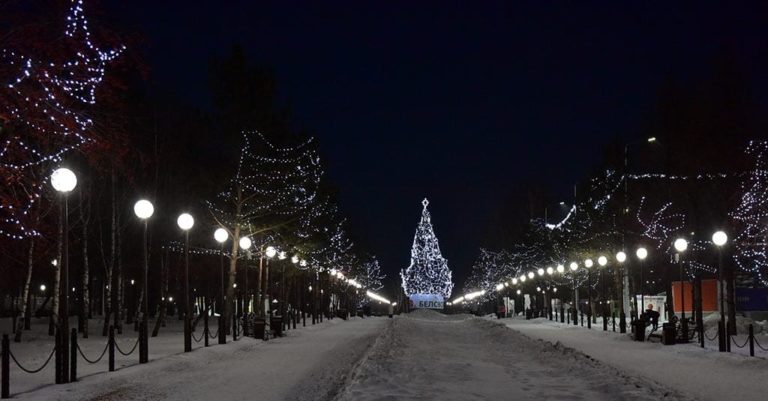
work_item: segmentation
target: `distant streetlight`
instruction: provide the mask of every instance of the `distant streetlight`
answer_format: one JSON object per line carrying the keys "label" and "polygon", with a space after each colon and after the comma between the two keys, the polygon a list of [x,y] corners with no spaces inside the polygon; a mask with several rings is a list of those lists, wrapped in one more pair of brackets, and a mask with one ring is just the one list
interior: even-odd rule
{"label": "distant streetlight", "polygon": [[546,271],[542,268],[539,268],[537,271],[537,272],[539,276],[543,276],[545,272]]}
{"label": "distant streetlight", "polygon": [[647,140],[648,143],[652,143],[656,141],[656,137],[649,137]]}
{"label": "distant streetlight", "polygon": [[245,236],[247,237],[241,237],[239,240],[239,244],[240,248],[244,250],[248,250],[252,245],[252,241],[249,237]]}
{"label": "distant streetlight", "polygon": [[62,266],[60,271],[58,325],[56,334],[61,346],[56,348],[56,384],[70,382],[69,361],[69,321],[69,294],[67,290],[69,286],[68,263],[68,195],[77,185],[76,174],[67,168],[59,168],[54,170],[50,178],[52,187],[59,193],[59,232],[62,233],[59,237],[60,248],[63,252],[62,257]]}
{"label": "distant streetlight", "polygon": [[529,271],[527,275],[529,279],[533,279],[535,276],[534,272],[531,271],[530,273]]}
{"label": "distant streetlight", "polygon": [[554,269],[550,266],[551,267],[547,267],[546,272],[548,275],[552,275],[554,273]]}
{"label": "distant streetlight", "polygon": [[291,262],[294,264],[298,264],[300,260],[298,256],[295,255],[291,257]]}
{"label": "distant streetlight", "polygon": [[517,278],[513,278],[512,280],[512,284],[515,285],[519,284],[518,283],[518,279]]}
{"label": "distant streetlight", "polygon": [[594,265],[592,259],[586,259],[584,263],[585,267],[590,268]]}
{"label": "distant streetlight", "polygon": [[599,266],[603,267],[606,266],[608,261],[606,257],[604,256],[599,256],[598,258],[598,262]]}
{"label": "distant streetlight", "polygon": [[565,268],[563,264],[558,264],[556,268],[556,269],[558,273],[564,273],[565,269]]}
{"label": "distant streetlight", "polygon": [[142,315],[139,334],[139,351],[140,363],[148,363],[148,219],[154,214],[154,208],[152,203],[147,200],[143,199],[136,202],[134,206],[134,212],[137,217],[143,221],[143,251],[144,263],[143,278]]}
{"label": "distant streetlight", "polygon": [[571,270],[572,271],[576,272],[574,271],[578,270],[578,263],[574,262],[571,262],[569,266]]}
{"label": "distant streetlight", "polygon": [[621,251],[616,254],[616,259],[619,263],[623,263],[626,261],[627,257],[626,253],[622,251]]}
{"label": "distant streetlight", "polygon": [[270,246],[269,245],[266,249],[265,253],[268,258],[272,258],[276,256],[277,255],[277,251],[274,247]]}
{"label": "distant streetlight", "polygon": [[45,292],[46,289],[46,285],[45,284],[41,284],[39,288],[41,292]]}
{"label": "distant streetlight", "polygon": [[194,225],[194,218],[188,213],[182,213],[177,219],[177,225],[184,231],[185,239],[185,245],[184,254],[185,258],[184,281],[184,348],[185,352],[191,352],[192,348],[191,329],[191,314],[189,284],[189,231]]}

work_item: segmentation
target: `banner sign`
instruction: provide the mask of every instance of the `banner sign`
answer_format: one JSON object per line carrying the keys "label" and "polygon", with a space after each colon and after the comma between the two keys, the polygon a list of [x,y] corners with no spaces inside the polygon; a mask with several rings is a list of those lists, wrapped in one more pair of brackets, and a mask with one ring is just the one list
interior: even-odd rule
{"label": "banner sign", "polygon": [[442,295],[436,294],[413,294],[409,296],[412,308],[433,309],[444,309],[444,299]]}
{"label": "banner sign", "polygon": [[768,288],[735,288],[735,293],[736,311],[768,311]]}

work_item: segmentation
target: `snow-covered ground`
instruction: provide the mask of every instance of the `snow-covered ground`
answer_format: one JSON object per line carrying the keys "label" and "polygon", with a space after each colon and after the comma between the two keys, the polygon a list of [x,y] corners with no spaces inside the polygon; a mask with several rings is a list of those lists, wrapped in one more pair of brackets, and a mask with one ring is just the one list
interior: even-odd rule
{"label": "snow-covered ground", "polygon": [[340,396],[341,400],[600,400],[630,400],[687,399],[671,389],[646,378],[629,375],[561,345],[556,346],[531,339],[505,327],[498,322],[462,315],[442,315],[435,312],[422,310],[388,321],[388,326],[356,369],[351,379]]}
{"label": "snow-covered ground", "polygon": [[[136,353],[128,357],[117,354],[118,372],[108,373],[106,358],[95,366],[79,361],[80,382],[54,386],[52,364],[36,376],[23,373],[11,363],[11,393],[20,400],[330,400],[484,400],[488,399],[551,400],[763,400],[768,372],[768,360],[715,352],[691,344],[672,346],[632,342],[627,335],[601,331],[600,324],[591,330],[538,319],[531,320],[478,318],[467,315],[446,315],[423,310],[395,318],[336,319],[286,332],[288,336],[264,342],[247,337],[220,347],[214,339],[208,349],[196,342],[192,353],[184,353],[180,323],[173,321],[150,341],[150,363],[138,366]],[[45,332],[45,324],[37,324],[21,344],[12,343],[13,352],[25,365],[38,366],[49,354],[53,341]],[[88,358],[97,358],[107,340],[97,334],[80,341]],[[135,332],[128,327],[120,338],[120,347],[129,349],[135,342]]]}
{"label": "snow-covered ground", "polygon": [[760,400],[765,398],[768,375],[768,360],[731,353],[720,353],[710,348],[718,346],[710,343],[704,350],[696,344],[665,346],[658,343],[644,343],[631,341],[629,335],[602,331],[602,325],[593,326],[592,331],[583,327],[551,322],[545,319],[526,320],[521,318],[500,319],[506,326],[535,340],[542,340],[542,346],[554,348],[569,347],[575,349],[604,364],[620,370],[631,376],[647,378],[693,398],[704,400]]}
{"label": "snow-covered ground", "polygon": [[[202,349],[202,343],[193,343],[195,350],[190,353],[183,353],[182,327],[176,320],[162,330],[160,336],[150,339],[150,363],[138,366],[138,351],[129,357],[117,356],[117,372],[108,373],[106,356],[98,365],[86,365],[80,358],[78,367],[80,382],[54,386],[53,363],[40,373],[33,375],[22,373],[12,366],[11,375],[11,391],[15,398],[23,400],[287,400],[313,400],[330,399],[339,391],[352,365],[358,361],[384,326],[385,318],[353,318],[348,321],[334,319],[288,331],[286,337],[263,341],[245,337],[222,346],[211,340],[212,347]],[[35,331],[20,344],[12,343],[12,349],[21,362],[36,367],[47,357],[53,344],[46,334]],[[89,358],[98,357],[106,341],[103,337],[92,335],[89,340],[81,341]],[[128,351],[135,341],[135,334],[132,329],[127,329],[119,345]],[[199,339],[201,329],[195,332]]]}

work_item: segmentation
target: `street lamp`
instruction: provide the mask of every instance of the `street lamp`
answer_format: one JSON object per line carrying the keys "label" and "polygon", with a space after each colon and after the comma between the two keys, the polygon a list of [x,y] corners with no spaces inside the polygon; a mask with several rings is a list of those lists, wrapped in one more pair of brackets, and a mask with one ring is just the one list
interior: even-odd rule
{"label": "street lamp", "polygon": [[564,265],[560,264],[558,264],[556,268],[556,269],[558,273],[563,273],[565,272],[565,268]]}
{"label": "street lamp", "polygon": [[[605,291],[604,269],[600,269],[600,274],[601,290],[603,299],[608,299],[606,289]],[[604,331],[607,331],[608,319],[607,321],[608,312],[607,308],[608,302],[604,303],[602,308],[603,320],[603,327]],[[607,265],[608,261],[607,257],[600,255],[597,260],[599,266],[604,267]]]}
{"label": "street lamp", "polygon": [[535,276],[534,272],[530,271],[527,275],[529,279],[533,279]]}
{"label": "street lamp", "polygon": [[554,269],[550,266],[551,267],[547,267],[546,272],[548,275],[552,275],[554,273]]}
{"label": "street lamp", "polygon": [[726,233],[722,231],[718,231],[713,234],[712,239],[713,243],[717,246],[718,256],[718,271],[720,299],[720,322],[718,326],[719,348],[720,352],[726,352],[726,341],[730,341],[726,337],[726,320],[724,312],[725,312],[725,283],[723,271],[722,254],[722,248],[728,241],[728,237]]}
{"label": "street lamp", "polygon": [[679,238],[674,241],[674,247],[677,251],[676,258],[679,264],[680,278],[681,306],[681,329],[683,333],[681,342],[686,343],[688,342],[688,328],[685,313],[684,276],[684,266],[682,260],[681,254],[687,250],[688,246],[688,242],[683,238]]}
{"label": "street lamp", "polygon": [[624,299],[625,301],[624,292],[624,268],[623,263],[626,261],[627,257],[626,253],[624,251],[620,251],[615,255],[616,259],[619,264],[618,268],[619,272],[621,287],[621,294],[619,294],[619,313],[620,317],[619,321],[620,333],[626,333],[626,317]]}
{"label": "street lamp", "polygon": [[578,269],[578,263],[572,261],[569,266],[569,267],[572,272],[572,278],[573,300],[573,319],[574,325],[577,325],[578,307],[578,289],[576,283],[576,277],[575,273]]}
{"label": "street lamp", "polygon": [[[250,305],[248,291],[248,269],[247,262],[245,262],[244,273],[244,308],[245,310],[244,315],[247,315]],[[252,240],[247,236],[239,238],[239,245],[242,250],[247,251],[251,248],[252,244]],[[242,326],[246,329],[243,329],[247,331],[247,324]],[[243,313],[242,309],[240,313]]]}
{"label": "street lamp", "polygon": [[223,329],[225,323],[224,320],[224,307],[223,309],[224,301],[225,286],[224,261],[224,256],[223,249],[224,243],[229,239],[229,234],[227,230],[220,227],[214,231],[214,240],[220,244],[220,263],[221,285],[218,303],[219,307],[219,344],[226,344],[226,330]]}
{"label": "street lamp", "polygon": [[154,207],[150,201],[143,199],[136,202],[134,206],[134,212],[137,217],[142,220],[144,224],[143,231],[143,256],[144,260],[143,281],[142,317],[141,321],[141,325],[139,333],[140,339],[139,343],[140,359],[140,363],[148,363],[148,243],[148,219],[154,214]]}
{"label": "street lamp", "polygon": [[585,260],[584,264],[587,269],[587,280],[588,278],[587,285],[588,296],[587,321],[587,328],[591,330],[592,316],[592,307],[591,274],[591,268],[594,264],[593,260],[589,258]]}
{"label": "street lamp", "polygon": [[537,271],[537,272],[539,276],[543,276],[545,272],[546,271],[542,268],[539,268]]}
{"label": "street lamp", "polygon": [[189,231],[194,225],[194,218],[188,213],[182,213],[177,219],[177,225],[184,231],[185,239],[185,246],[184,253],[185,259],[184,282],[184,308],[185,312],[184,321],[184,348],[185,352],[191,352],[192,348],[191,331],[191,316],[189,284]]}
{"label": "street lamp", "polygon": [[[639,260],[640,272],[640,288],[641,296],[640,307],[645,308],[644,297],[645,288],[644,287],[645,280],[644,279],[644,261],[647,257],[648,253],[647,249],[643,247],[639,247],[636,251],[636,255]],[[636,313],[640,313],[640,309],[636,307]],[[634,301],[637,302],[636,296]]]}
{"label": "street lamp", "polygon": [[277,251],[274,247],[270,246],[269,245],[266,249],[265,253],[268,258],[272,258],[276,256],[277,255]]}
{"label": "street lamp", "polygon": [[70,382],[69,367],[69,344],[68,335],[69,327],[68,322],[69,312],[68,307],[69,303],[68,280],[68,195],[77,185],[76,175],[70,170],[66,168],[59,168],[54,170],[50,178],[52,187],[60,194],[59,245],[62,250],[62,264],[60,272],[59,299],[59,316],[57,338],[59,345],[56,349],[56,384]]}

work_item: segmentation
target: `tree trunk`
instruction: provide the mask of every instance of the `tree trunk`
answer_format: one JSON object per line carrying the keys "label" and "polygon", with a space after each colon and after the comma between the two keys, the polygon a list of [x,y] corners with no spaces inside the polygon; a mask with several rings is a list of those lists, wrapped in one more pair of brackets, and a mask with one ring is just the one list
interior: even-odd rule
{"label": "tree trunk", "polygon": [[117,215],[116,182],[116,176],[113,168],[111,172],[111,187],[112,197],[111,202],[112,212],[110,226],[110,261],[106,264],[105,295],[105,307],[104,324],[102,332],[103,337],[107,335],[111,317],[113,312],[113,300],[115,292],[113,273],[115,265],[116,255],[116,242],[117,220]]}
{"label": "tree trunk", "polygon": [[28,313],[30,295],[29,292],[32,275],[34,258],[35,239],[33,236],[30,240],[30,245],[28,253],[28,262],[27,273],[23,289],[21,303],[21,310],[20,317],[17,322],[16,330],[14,340],[16,342],[21,342],[22,330],[26,324],[25,322],[29,320]]}
{"label": "tree trunk", "polygon": [[[226,293],[226,300],[224,304],[224,316],[223,323],[227,333],[229,333],[229,329],[232,321],[234,301],[235,300],[234,293],[234,286],[236,275],[237,257],[238,253],[240,232],[240,227],[239,222],[235,224],[233,235],[232,248],[228,278],[228,283]],[[240,211],[239,204],[238,204],[238,215]]]}
{"label": "tree trunk", "polygon": [[735,306],[735,276],[733,267],[731,265],[725,269],[726,273],[726,298],[727,320],[727,331],[732,335],[737,335],[736,315]]}

